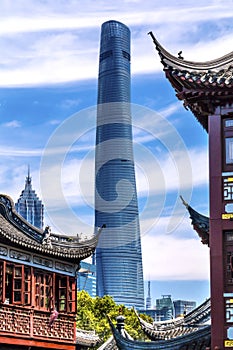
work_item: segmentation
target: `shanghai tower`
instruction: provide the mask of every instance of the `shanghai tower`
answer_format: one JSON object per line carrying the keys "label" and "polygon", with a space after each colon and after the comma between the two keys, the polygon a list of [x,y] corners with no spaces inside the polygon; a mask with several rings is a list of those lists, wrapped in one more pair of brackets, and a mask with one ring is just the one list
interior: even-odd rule
{"label": "shanghai tower", "polygon": [[97,296],[109,295],[113,297],[116,303],[125,305],[129,307],[133,306],[138,309],[144,308],[144,293],[141,246],[138,206],[136,187],[133,150],[130,99],[130,31],[124,24],[112,20],[102,24],[99,63],[96,145],[95,164],[95,228],[100,227],[105,224],[106,228],[102,232],[96,252]]}

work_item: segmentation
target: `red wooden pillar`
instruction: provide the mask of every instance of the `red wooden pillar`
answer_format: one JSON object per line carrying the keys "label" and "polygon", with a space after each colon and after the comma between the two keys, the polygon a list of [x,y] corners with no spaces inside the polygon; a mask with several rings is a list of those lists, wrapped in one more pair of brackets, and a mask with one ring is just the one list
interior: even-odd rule
{"label": "red wooden pillar", "polygon": [[233,349],[233,220],[233,122],[233,108],[222,107],[217,109],[217,113],[209,117],[209,145],[210,199],[210,257],[211,279],[211,341],[212,345],[211,349],[222,349],[229,348]]}
{"label": "red wooden pillar", "polygon": [[223,296],[224,292],[223,253],[223,239],[222,216],[221,218],[222,210],[222,148],[221,125],[221,116],[220,113],[209,117],[209,163],[210,197],[210,263],[211,285],[211,337],[212,349],[215,349],[216,346],[223,350],[223,342],[225,337],[224,330],[225,317],[224,310],[224,300]]}

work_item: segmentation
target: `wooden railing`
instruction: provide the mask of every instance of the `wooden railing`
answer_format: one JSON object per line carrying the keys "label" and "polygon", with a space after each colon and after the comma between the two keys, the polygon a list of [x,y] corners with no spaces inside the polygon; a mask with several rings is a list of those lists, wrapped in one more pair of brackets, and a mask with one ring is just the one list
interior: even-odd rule
{"label": "wooden railing", "polygon": [[38,339],[44,340],[46,339],[59,341],[63,342],[64,341],[72,343],[76,342],[75,341],[75,315],[68,315],[60,314],[51,327],[50,328],[49,323],[50,313],[48,312],[25,308],[18,306],[0,304],[0,334],[5,336],[9,335],[20,336],[20,337]]}

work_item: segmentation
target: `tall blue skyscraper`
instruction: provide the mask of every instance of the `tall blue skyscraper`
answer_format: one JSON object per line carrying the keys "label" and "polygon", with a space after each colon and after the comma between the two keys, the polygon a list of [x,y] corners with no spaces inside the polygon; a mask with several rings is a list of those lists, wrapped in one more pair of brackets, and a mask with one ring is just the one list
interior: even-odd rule
{"label": "tall blue skyscraper", "polygon": [[36,193],[32,188],[32,177],[31,179],[29,168],[28,170],[28,176],[26,177],[25,186],[24,190],[22,191],[20,196],[16,204],[15,205],[17,212],[23,217],[30,223],[35,226],[42,229],[43,228],[44,210],[44,206],[41,201],[38,197]]}
{"label": "tall blue skyscraper", "polygon": [[139,309],[144,307],[144,293],[141,246],[138,209],[132,139],[132,128],[130,102],[130,30],[123,24],[116,21],[108,21],[101,26],[101,36],[99,66],[96,147],[96,168],[95,173],[96,177],[95,208],[95,227],[100,227],[106,223],[106,228],[102,232],[96,252],[97,282],[97,296],[111,295],[117,303],[135,307]]}

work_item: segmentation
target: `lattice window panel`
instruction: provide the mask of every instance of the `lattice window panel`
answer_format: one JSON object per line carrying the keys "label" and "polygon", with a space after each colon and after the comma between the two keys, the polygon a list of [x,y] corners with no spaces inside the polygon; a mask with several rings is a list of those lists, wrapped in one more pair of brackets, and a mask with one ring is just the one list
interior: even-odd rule
{"label": "lattice window panel", "polygon": [[233,284],[233,265],[232,267],[233,263],[233,252],[227,252],[226,274],[226,280],[227,284]]}
{"label": "lattice window panel", "polygon": [[58,318],[54,323],[52,327],[49,327],[48,322],[49,324],[49,316],[44,315],[36,312],[33,319],[33,325],[34,323],[33,331],[33,335],[36,337],[42,337],[57,338],[65,340],[69,340],[73,341],[74,339],[74,318],[64,317],[63,318],[60,314]]}
{"label": "lattice window panel", "polygon": [[233,323],[233,299],[226,299],[225,302],[225,312],[226,322],[229,323]]}
{"label": "lattice window panel", "polygon": [[30,333],[30,311],[26,311],[26,310],[22,311],[18,309],[12,308],[2,307],[0,311],[0,331],[3,332],[7,332],[15,334],[29,335]]}
{"label": "lattice window panel", "polygon": [[35,303],[36,307],[40,309],[49,310],[52,305],[52,285],[53,281],[52,279],[52,275],[50,274],[45,273],[42,271],[37,270],[35,273],[35,287],[36,292],[35,297]]}
{"label": "lattice window panel", "polygon": [[224,178],[223,181],[223,198],[226,202],[227,201],[233,200],[233,178]]}

